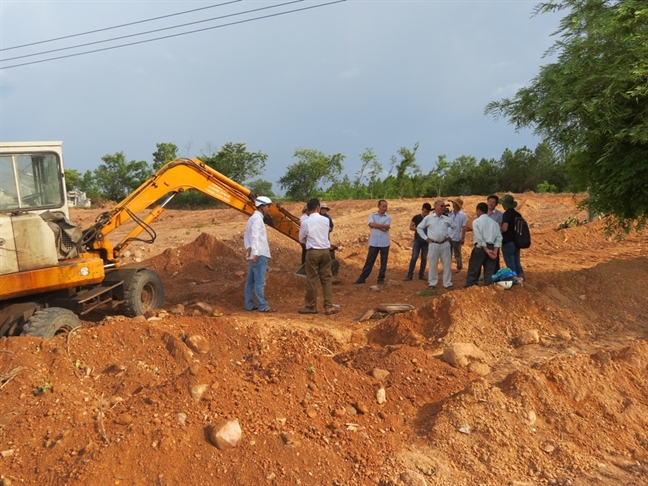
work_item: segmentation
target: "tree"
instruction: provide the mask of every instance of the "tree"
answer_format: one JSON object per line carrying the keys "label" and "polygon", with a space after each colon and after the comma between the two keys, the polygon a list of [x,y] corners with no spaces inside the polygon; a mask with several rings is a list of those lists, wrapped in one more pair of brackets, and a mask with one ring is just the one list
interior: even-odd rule
{"label": "tree", "polygon": [[272,190],[272,183],[261,179],[257,179],[249,183],[247,186],[252,192],[252,193],[265,196],[272,198],[276,196]]}
{"label": "tree", "polygon": [[[356,178],[353,184],[355,191],[355,198],[359,199],[374,198],[376,193],[375,190],[375,185],[379,175],[383,169],[376,154],[374,153],[372,148],[366,148],[360,157],[362,164],[358,172],[356,172]],[[367,178],[367,185],[362,184],[365,177]]]}
{"label": "tree", "polygon": [[67,190],[81,190],[83,180],[82,176],[80,172],[74,169],[65,169],[64,172],[66,187]]}
{"label": "tree", "polygon": [[152,167],[154,171],[157,171],[169,162],[177,159],[178,158],[177,154],[178,148],[175,144],[171,143],[156,143],[157,150],[153,154],[153,163]]}
{"label": "tree", "polygon": [[317,197],[323,191],[322,184],[326,182],[336,182],[343,169],[342,162],[345,157],[339,153],[329,156],[320,151],[312,149],[297,149],[294,155],[298,160],[296,163],[289,166],[286,174],[279,179],[279,184],[283,189],[287,189],[286,194],[289,198],[299,201],[306,201],[313,197]]}
{"label": "tree", "polygon": [[94,177],[103,197],[109,200],[116,201],[120,201],[143,183],[152,173],[146,161],[134,161],[126,162],[125,156],[123,152],[118,152],[112,155],[108,154],[102,157],[103,164],[94,170]]}
{"label": "tree", "polygon": [[[412,177],[420,173],[420,168],[416,163],[416,153],[420,144],[417,141],[412,150],[402,147],[397,152],[400,157],[400,161],[394,156],[392,156],[392,167],[396,167],[396,178],[398,189],[398,197],[413,196],[415,191],[414,190],[412,182]],[[415,194],[419,196],[423,194]]]}
{"label": "tree", "polygon": [[445,181],[445,177],[450,165],[445,155],[439,155],[435,168],[428,173],[427,178],[427,186],[432,189],[425,192],[425,196],[440,197],[442,193],[442,188]]}
{"label": "tree", "polygon": [[199,158],[206,164],[231,179],[241,184],[250,178],[260,175],[265,169],[266,161],[268,156],[261,152],[248,152],[245,143],[236,143],[228,142],[222,146],[220,150],[215,154],[212,149],[212,155],[203,155]]}
{"label": "tree", "polygon": [[557,61],[542,67],[530,86],[520,89],[513,98],[490,103],[484,111],[493,115],[507,117],[517,130],[528,127],[547,139],[569,162],[570,173],[579,185],[589,187],[591,209],[616,216],[619,226],[626,231],[643,227],[648,216],[648,193],[645,189],[645,182],[648,178],[648,37],[648,4],[643,0],[564,0],[538,4],[536,13],[568,10],[567,15],[562,19],[557,33],[561,37],[547,53],[558,53]]}

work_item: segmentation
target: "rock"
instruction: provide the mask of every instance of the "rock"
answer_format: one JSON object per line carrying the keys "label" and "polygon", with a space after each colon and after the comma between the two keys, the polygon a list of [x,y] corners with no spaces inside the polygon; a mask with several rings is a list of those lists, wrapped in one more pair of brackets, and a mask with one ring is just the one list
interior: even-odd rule
{"label": "rock", "polygon": [[205,354],[210,351],[210,344],[208,340],[204,337],[200,335],[195,334],[188,336],[185,340],[185,344],[193,351],[199,354]]}
{"label": "rock", "polygon": [[400,476],[400,480],[407,486],[427,486],[427,483],[423,475],[417,472],[412,470],[404,471]]}
{"label": "rock", "polygon": [[236,447],[242,436],[242,431],[238,419],[237,419],[226,422],[226,424],[219,428],[213,427],[209,435],[210,441],[220,450],[227,450]]}
{"label": "rock", "polygon": [[374,378],[379,381],[383,381],[390,373],[389,371],[377,368],[375,368],[371,370],[370,375]]}
{"label": "rock", "polygon": [[346,405],[344,409],[345,410],[347,415],[355,415],[359,412],[357,410],[354,406],[350,405]]}
{"label": "rock", "polygon": [[122,375],[123,375],[126,370],[125,366],[121,364],[112,364],[103,371],[104,374],[111,376],[118,377]]}
{"label": "rock", "polygon": [[471,362],[468,366],[468,370],[472,372],[481,376],[485,376],[489,374],[491,372],[491,368],[487,364],[478,362]]}
{"label": "rock", "polygon": [[562,329],[557,332],[557,337],[562,340],[565,341],[571,341],[572,337],[571,332],[565,329]]}
{"label": "rock", "polygon": [[377,390],[376,395],[376,399],[378,404],[382,405],[382,404],[386,403],[386,393],[385,389],[381,387],[381,388]]}
{"label": "rock", "polygon": [[281,439],[285,445],[290,446],[295,444],[295,442],[293,438],[291,437],[286,433],[281,433],[280,436]]}
{"label": "rock", "polygon": [[142,322],[146,322],[146,317],[142,315],[135,316],[137,317],[132,318],[132,322],[137,323]]}
{"label": "rock", "polygon": [[236,276],[241,277],[245,275],[246,273],[242,271],[238,270],[240,271],[236,271],[235,274]]}
{"label": "rock", "polygon": [[377,292],[381,290],[380,286],[376,285],[373,285],[369,287],[369,290],[372,291]]}
{"label": "rock", "polygon": [[91,441],[79,452],[83,455],[90,453],[99,449],[99,447],[95,442]]}
{"label": "rock", "polygon": [[335,409],[333,412],[333,416],[336,417],[342,417],[346,416],[347,413],[345,409],[343,408],[339,408],[341,409]]}
{"label": "rock", "polygon": [[443,354],[443,360],[452,366],[459,367],[463,367],[467,366],[471,360],[482,360],[485,358],[485,354],[481,350],[471,343],[453,343],[444,349]]}
{"label": "rock", "polygon": [[370,319],[374,316],[375,312],[373,309],[369,309],[369,310],[365,312],[361,318],[360,317],[359,322],[361,322],[366,321]]}
{"label": "rock", "polygon": [[518,346],[522,346],[530,344],[536,344],[540,342],[539,332],[536,328],[532,330],[528,330],[521,332],[515,340],[515,344]]}
{"label": "rock", "polygon": [[204,384],[198,384],[190,387],[190,394],[192,398],[195,402],[199,402],[204,394],[208,387],[208,385]]}
{"label": "rock", "polygon": [[170,312],[175,315],[182,314],[185,312],[185,309],[183,305],[181,304],[177,304],[171,308]]}
{"label": "rock", "polygon": [[534,410],[529,410],[523,413],[523,419],[525,420],[526,424],[530,426],[534,425],[537,419],[537,418],[536,414]]}
{"label": "rock", "polygon": [[201,365],[198,363],[193,363],[189,368],[189,373],[193,376],[197,376],[201,369]]}
{"label": "rock", "polygon": [[186,425],[186,422],[187,416],[185,413],[181,412],[180,411],[177,415],[178,420],[182,426]]}
{"label": "rock", "polygon": [[10,449],[2,451],[1,450],[0,455],[4,458],[10,457],[13,455],[14,451],[14,449]]}
{"label": "rock", "polygon": [[365,403],[358,401],[357,403],[353,404],[358,413],[365,415],[369,413],[369,409],[367,405]]}
{"label": "rock", "polygon": [[202,302],[197,302],[190,305],[189,308],[193,310],[195,314],[196,309],[199,313],[203,313],[209,315],[210,315],[214,312],[214,308],[210,305],[206,303]]}
{"label": "rock", "polygon": [[132,423],[133,419],[131,415],[127,413],[125,413],[116,417],[115,421],[117,424],[124,425],[128,425]]}

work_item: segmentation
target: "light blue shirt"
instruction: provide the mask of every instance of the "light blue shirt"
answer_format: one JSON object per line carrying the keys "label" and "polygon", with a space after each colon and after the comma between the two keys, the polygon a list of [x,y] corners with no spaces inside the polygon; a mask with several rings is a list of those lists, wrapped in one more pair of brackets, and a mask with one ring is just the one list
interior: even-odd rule
{"label": "light blue shirt", "polygon": [[467,225],[467,217],[465,213],[461,210],[457,213],[451,211],[449,215],[450,219],[454,222],[456,226],[453,230],[451,227],[448,231],[448,233],[452,240],[458,242],[461,240],[462,229]]}
{"label": "light blue shirt", "polygon": [[[370,229],[369,246],[378,247],[386,247],[390,246],[390,241],[389,230],[385,231],[375,228]],[[374,223],[385,225],[391,225],[391,217],[386,213],[381,216],[377,211],[369,216],[367,224]]]}

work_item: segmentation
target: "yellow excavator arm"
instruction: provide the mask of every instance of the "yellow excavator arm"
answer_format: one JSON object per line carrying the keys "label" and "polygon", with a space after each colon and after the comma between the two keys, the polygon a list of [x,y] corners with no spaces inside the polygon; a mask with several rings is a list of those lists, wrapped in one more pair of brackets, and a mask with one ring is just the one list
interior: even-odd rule
{"label": "yellow excavator arm", "polygon": [[[93,226],[84,231],[83,244],[87,251],[99,251],[105,260],[117,263],[117,256],[143,231],[150,231],[149,225],[161,215],[165,206],[175,195],[189,189],[196,190],[248,215],[252,214],[256,208],[254,200],[256,196],[251,191],[208,166],[198,159],[179,159],[168,163],[113,209],[101,215]],[[299,232],[300,220],[274,202],[270,207],[269,217],[264,220],[268,225],[299,243]],[[115,246],[105,237],[123,224],[133,219],[137,224],[134,229]],[[139,212],[152,207],[151,211],[143,218],[136,216]]]}

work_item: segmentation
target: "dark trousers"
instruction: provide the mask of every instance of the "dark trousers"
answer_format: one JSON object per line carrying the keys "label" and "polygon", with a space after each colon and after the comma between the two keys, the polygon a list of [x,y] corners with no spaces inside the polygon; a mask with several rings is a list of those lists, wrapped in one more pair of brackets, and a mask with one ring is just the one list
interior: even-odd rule
{"label": "dark trousers", "polygon": [[496,260],[491,259],[481,247],[474,247],[469,260],[466,284],[466,287],[477,285],[478,283],[482,268],[484,269],[484,285],[491,285],[493,281],[492,277],[495,272]]}
{"label": "dark trousers", "polygon": [[365,281],[371,273],[379,252],[380,254],[380,268],[378,277],[378,281],[381,281],[385,279],[389,250],[390,246],[384,247],[377,247],[369,246],[369,249],[365,263],[358,281]]}
{"label": "dark trousers", "polygon": [[420,254],[420,260],[419,277],[425,278],[425,272],[427,263],[428,247],[428,243],[424,241],[422,243],[419,238],[415,238],[413,242],[412,253],[411,259],[409,264],[408,277],[412,277]]}

